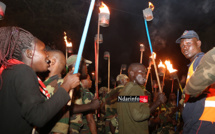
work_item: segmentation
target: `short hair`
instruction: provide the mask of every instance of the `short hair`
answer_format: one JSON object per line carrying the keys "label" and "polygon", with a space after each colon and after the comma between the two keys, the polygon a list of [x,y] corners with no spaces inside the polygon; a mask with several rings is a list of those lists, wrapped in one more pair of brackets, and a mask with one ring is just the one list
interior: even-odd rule
{"label": "short hair", "polygon": [[144,65],[139,63],[133,63],[129,66],[128,71],[128,72],[132,71],[136,71],[138,68],[138,66],[142,66],[146,72],[146,69]]}

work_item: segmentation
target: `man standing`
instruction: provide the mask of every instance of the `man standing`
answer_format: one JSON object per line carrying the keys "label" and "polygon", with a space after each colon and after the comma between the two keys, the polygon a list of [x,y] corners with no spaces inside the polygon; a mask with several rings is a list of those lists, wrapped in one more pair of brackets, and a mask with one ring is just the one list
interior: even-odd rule
{"label": "man standing", "polygon": [[[148,128],[148,120],[150,115],[160,104],[165,103],[166,99],[165,95],[161,93],[158,95],[156,100],[151,106],[144,100],[145,103],[135,102],[119,102],[117,106],[117,110],[119,119],[119,133],[122,134],[138,134],[142,133],[147,134],[149,133]],[[138,63],[134,63],[129,66],[128,70],[128,74],[130,82],[128,82],[122,90],[119,96],[146,96],[143,91],[141,87],[145,83],[146,79],[146,69],[143,64]]]}
{"label": "man standing", "polygon": [[124,87],[124,86],[129,80],[128,76],[124,74],[120,74],[116,77],[117,87],[113,89],[108,93],[107,94],[105,97],[105,113],[106,121],[108,126],[104,127],[107,128],[105,129],[110,128],[111,133],[114,134],[114,133],[117,134],[119,133],[118,126],[119,123],[118,122],[117,104],[117,100],[119,95],[121,91]]}
{"label": "man standing", "polygon": [[[94,109],[93,105],[90,109],[87,109],[86,105],[90,104],[90,101],[92,104],[94,96],[93,95],[90,91],[89,93],[89,88],[91,88],[92,84],[92,80],[91,82],[90,77],[88,74],[87,63],[90,64],[90,62],[89,61],[82,58],[80,66],[79,71],[81,74],[81,84],[82,82],[80,89],[77,89],[75,93],[74,91],[74,96],[75,96],[73,100],[74,104],[73,103],[74,106],[72,110],[72,114],[73,113],[70,117],[70,128],[69,126],[70,132],[71,134],[84,133],[88,133],[97,134],[95,119],[95,117],[93,113],[95,109],[97,109],[99,108],[99,104],[95,105],[97,107]],[[67,64],[70,70],[74,69],[75,63],[76,63],[77,55],[71,55],[67,60]],[[85,106],[86,107],[81,108],[83,112],[76,112],[81,110],[76,110],[81,107],[80,106]],[[79,107],[76,106],[78,106],[79,104]]]}
{"label": "man standing", "polygon": [[214,125],[215,119],[215,113],[214,115],[215,109],[215,63],[215,48],[213,48],[205,54],[200,62],[198,67],[197,67],[195,72],[192,76],[189,81],[186,85],[184,89],[185,93],[190,95],[192,97],[198,98],[204,94],[207,95],[206,99],[204,98],[203,97],[204,103],[205,104],[199,105],[199,107],[204,108],[203,112],[200,117],[198,122],[200,122],[199,128],[198,129],[198,133],[206,133],[211,134],[215,132],[215,123]]}
{"label": "man standing", "polygon": [[[199,96],[195,98],[190,98],[188,94],[187,96],[185,93],[185,106],[183,110],[182,115],[184,122],[183,133],[189,134],[198,133],[210,133],[210,128],[214,127],[211,122],[203,121],[199,120],[202,114],[203,113],[205,100],[207,95],[206,94],[202,94]],[[181,37],[176,40],[176,43],[180,43],[180,46],[182,54],[188,59],[190,60],[190,64],[187,66],[189,67],[187,77],[186,84],[195,71],[197,66],[198,66],[200,61],[204,54],[205,53],[201,52],[201,42],[198,35],[195,31],[191,30],[185,30]],[[204,128],[206,129],[198,129],[202,126],[208,126]]]}

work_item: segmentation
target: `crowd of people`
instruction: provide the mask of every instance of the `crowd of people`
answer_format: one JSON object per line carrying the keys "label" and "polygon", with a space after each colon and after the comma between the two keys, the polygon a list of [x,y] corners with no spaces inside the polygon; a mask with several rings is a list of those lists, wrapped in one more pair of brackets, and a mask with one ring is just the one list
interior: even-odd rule
{"label": "crowd of people", "polygon": [[[143,64],[137,63],[130,63],[127,74],[119,74],[116,78],[116,86],[108,92],[108,88],[102,86],[99,90],[99,98],[96,97],[89,91],[92,86],[92,81],[87,68],[88,63],[86,59],[82,58],[80,62],[80,66],[77,74],[73,74],[76,61],[78,55],[72,55],[66,59],[63,53],[59,50],[47,49],[44,43],[29,32],[19,27],[1,27],[0,30],[0,115],[0,134],[7,134],[83,134],[96,133],[105,134],[175,134],[179,133],[190,134],[213,134],[215,131],[215,115],[213,114],[215,110],[215,87],[213,83],[215,82],[215,47],[205,54],[201,50],[201,42],[197,33],[192,30],[185,30],[181,37],[176,40],[176,43],[180,44],[181,52],[191,62],[188,66],[188,71],[186,85],[181,96],[180,104],[177,104],[175,92],[170,93],[168,99],[165,94],[156,90],[152,92],[147,91],[145,84],[147,80],[146,74],[147,70]],[[38,72],[49,72],[43,82],[37,75]],[[69,70],[65,75],[65,66]],[[125,99],[119,99],[120,96]]]}

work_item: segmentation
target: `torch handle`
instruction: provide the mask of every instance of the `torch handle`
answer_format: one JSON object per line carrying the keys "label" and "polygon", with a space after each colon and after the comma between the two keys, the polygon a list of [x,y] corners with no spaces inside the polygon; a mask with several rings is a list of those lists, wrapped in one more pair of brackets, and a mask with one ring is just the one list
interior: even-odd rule
{"label": "torch handle", "polygon": [[81,40],[78,53],[76,62],[75,67],[74,74],[77,73],[78,73],[78,71],[82,55],[84,46],[86,39],[87,34],[90,22],[90,21],[92,14],[95,2],[95,0],[91,0],[91,2],[88,13],[84,29]]}
{"label": "torch handle", "polygon": [[141,51],[140,60],[141,65],[142,63],[143,51]]}
{"label": "torch handle", "polygon": [[145,20],[145,24],[147,36],[150,48],[151,54],[153,54],[153,51],[151,42],[149,33],[148,28],[147,22],[145,18],[144,22]]}
{"label": "torch handle", "polygon": [[156,76],[157,80],[160,93],[162,93],[162,91],[160,81],[158,74],[157,68],[154,57],[152,55],[152,58],[154,65]]}
{"label": "torch handle", "polygon": [[178,80],[179,87],[182,93],[183,93],[183,90],[178,77],[177,78],[177,82]]}
{"label": "torch handle", "polygon": [[148,77],[151,69],[151,63],[150,61],[149,65],[146,77],[146,81],[144,85],[145,88],[146,86],[148,81]]}
{"label": "torch handle", "polygon": [[163,77],[162,86],[162,93],[163,91],[165,79],[165,76],[166,72],[165,70]]}
{"label": "torch handle", "polygon": [[108,58],[108,93],[110,90],[110,55]]}

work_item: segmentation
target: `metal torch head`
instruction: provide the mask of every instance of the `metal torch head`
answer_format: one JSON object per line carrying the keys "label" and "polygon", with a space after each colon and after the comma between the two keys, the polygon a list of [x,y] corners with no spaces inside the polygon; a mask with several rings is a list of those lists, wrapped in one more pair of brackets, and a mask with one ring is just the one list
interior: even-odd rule
{"label": "metal torch head", "polygon": [[147,8],[143,10],[143,16],[146,21],[151,21],[153,19],[153,15],[152,10],[151,8]]}
{"label": "metal torch head", "polygon": [[68,53],[72,53],[73,51],[72,47],[67,47],[67,51]]}
{"label": "metal torch head", "polygon": [[100,26],[104,27],[108,27],[109,25],[110,14],[106,13],[99,13],[99,22]]}
{"label": "metal torch head", "polygon": [[122,64],[121,67],[121,69],[125,71],[127,67],[127,65],[126,64]]}
{"label": "metal torch head", "polygon": [[105,51],[104,54],[104,59],[107,60],[108,60],[109,56],[110,58],[110,53],[107,51]]}
{"label": "metal torch head", "polygon": [[159,74],[158,72],[159,76],[164,76],[166,69],[162,67],[158,68],[158,70]]}
{"label": "metal torch head", "polygon": [[178,79],[177,72],[178,71],[170,73],[170,75],[172,79]]}
{"label": "metal torch head", "polygon": [[140,44],[140,51],[145,51],[145,47],[144,44]]}

